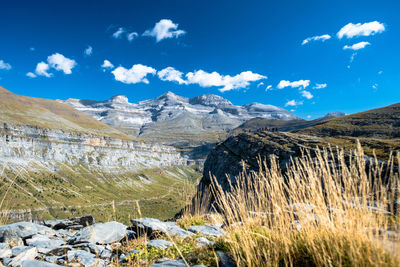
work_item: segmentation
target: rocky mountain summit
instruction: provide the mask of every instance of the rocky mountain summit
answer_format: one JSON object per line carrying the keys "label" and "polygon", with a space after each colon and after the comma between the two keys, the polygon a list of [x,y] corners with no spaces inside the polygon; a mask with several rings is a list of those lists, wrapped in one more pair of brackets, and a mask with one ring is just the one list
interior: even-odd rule
{"label": "rocky mountain summit", "polygon": [[134,136],[143,138],[147,140],[156,140],[165,144],[173,145],[181,147],[214,143],[224,137],[227,130],[233,129],[245,121],[256,117],[280,120],[288,120],[297,118],[294,114],[284,109],[275,106],[256,103],[239,106],[234,105],[229,101],[217,95],[210,94],[189,98],[178,96],[171,92],[168,92],[155,99],[148,100],[130,104],[125,96],[115,96],[108,100],[104,101],[100,101],[69,99],[64,102],[75,108],[95,118],[100,121]]}

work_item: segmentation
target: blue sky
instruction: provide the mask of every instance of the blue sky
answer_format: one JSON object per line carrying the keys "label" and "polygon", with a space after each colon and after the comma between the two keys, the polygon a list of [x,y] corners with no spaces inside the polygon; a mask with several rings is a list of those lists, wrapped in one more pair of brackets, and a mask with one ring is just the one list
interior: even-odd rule
{"label": "blue sky", "polygon": [[[124,94],[133,102],[156,97],[168,91],[188,97],[209,93],[221,95],[236,104],[256,102],[284,107],[302,118],[316,118],[334,110],[352,113],[400,102],[400,54],[399,50],[400,32],[400,1],[187,1],[76,1],[15,1],[3,0],[0,4],[3,25],[0,29],[0,85],[18,94],[54,99],[74,98],[103,100],[117,94]],[[104,60],[108,60],[113,67],[103,68]],[[90,45],[92,53],[84,53]]]}

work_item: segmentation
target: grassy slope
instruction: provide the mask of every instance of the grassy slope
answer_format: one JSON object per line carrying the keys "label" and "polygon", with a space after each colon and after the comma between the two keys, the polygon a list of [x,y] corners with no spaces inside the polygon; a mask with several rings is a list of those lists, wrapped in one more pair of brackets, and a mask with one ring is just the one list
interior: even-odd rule
{"label": "grassy slope", "polygon": [[[18,175],[7,170],[0,174],[0,199],[2,199],[8,187],[12,184],[6,197],[6,201],[1,210],[9,210],[32,209],[33,218],[63,218],[75,216],[92,214],[99,221],[106,221],[111,219],[115,216],[118,221],[128,222],[129,216],[134,217],[139,216],[136,201],[139,201],[140,208],[143,216],[157,217],[161,219],[171,218],[182,208],[195,189],[195,185],[202,174],[191,167],[178,166],[161,169],[150,169],[142,170],[136,173],[124,172],[112,174],[89,169],[83,165],[70,166],[64,165],[59,167],[59,171],[55,172],[44,170],[32,171],[28,169],[21,169]],[[115,200],[116,215],[114,214],[112,205]]]}
{"label": "grassy slope", "polygon": [[59,129],[74,132],[94,134],[104,136],[126,139],[132,139],[132,138],[109,126],[100,122],[88,115],[73,108],[66,104],[51,100],[17,95],[9,91],[2,87],[0,87],[0,122],[22,125],[27,125],[53,129]]}
{"label": "grassy slope", "polygon": [[297,131],[304,134],[323,136],[346,136],[357,137],[378,138],[385,139],[400,138],[400,103],[399,103],[385,107],[366,111],[338,118],[335,118],[325,123]]}

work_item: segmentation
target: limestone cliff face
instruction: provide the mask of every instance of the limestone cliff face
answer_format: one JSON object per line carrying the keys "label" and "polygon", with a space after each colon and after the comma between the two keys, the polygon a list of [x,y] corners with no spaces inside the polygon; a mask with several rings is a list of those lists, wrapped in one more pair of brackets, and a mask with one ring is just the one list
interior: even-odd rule
{"label": "limestone cliff face", "polygon": [[122,167],[132,171],[144,168],[148,168],[173,165],[184,165],[188,162],[178,154],[173,147],[145,143],[131,140],[126,140],[89,134],[69,132],[30,126],[13,125],[4,123],[0,127],[0,162],[14,164],[5,164],[10,166],[21,165],[30,165],[33,163],[50,166],[55,166],[55,163],[67,163],[72,165],[80,163],[109,170],[117,170]]}

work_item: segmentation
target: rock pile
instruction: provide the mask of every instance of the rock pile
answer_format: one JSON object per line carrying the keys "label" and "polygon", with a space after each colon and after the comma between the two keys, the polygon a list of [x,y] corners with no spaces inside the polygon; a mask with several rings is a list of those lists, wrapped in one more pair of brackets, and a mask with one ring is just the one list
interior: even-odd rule
{"label": "rock pile", "polygon": [[[127,241],[146,234],[149,240],[145,245],[159,249],[166,249],[174,244],[168,240],[158,239],[161,234],[181,238],[197,236],[197,246],[212,246],[216,243],[207,238],[223,236],[225,232],[218,226],[193,226],[186,230],[182,229],[174,222],[164,222],[151,218],[131,219],[133,225],[129,227],[118,222],[95,223],[93,217],[86,216],[72,219],[37,222],[21,222],[0,226],[0,266],[24,266],[44,267],[63,266],[106,266],[118,262],[122,264],[133,253],[139,253],[141,250],[134,250],[122,255],[119,249]],[[187,266],[182,259],[169,259],[165,258],[160,260],[152,266]]]}

